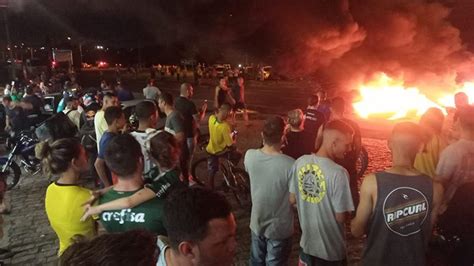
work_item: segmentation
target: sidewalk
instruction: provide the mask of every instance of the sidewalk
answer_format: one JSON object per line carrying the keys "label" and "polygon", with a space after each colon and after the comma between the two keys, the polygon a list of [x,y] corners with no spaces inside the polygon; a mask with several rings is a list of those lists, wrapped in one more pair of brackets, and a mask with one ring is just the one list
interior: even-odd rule
{"label": "sidewalk", "polygon": [[40,174],[33,176],[22,175],[20,182],[13,190],[7,193],[8,203],[11,208],[11,214],[4,216],[4,237],[0,242],[0,247],[8,247],[15,255],[11,258],[4,261],[5,265],[53,265],[56,260],[57,256],[58,243],[56,235],[49,225],[44,208],[44,201],[46,189],[49,183],[47,179]]}

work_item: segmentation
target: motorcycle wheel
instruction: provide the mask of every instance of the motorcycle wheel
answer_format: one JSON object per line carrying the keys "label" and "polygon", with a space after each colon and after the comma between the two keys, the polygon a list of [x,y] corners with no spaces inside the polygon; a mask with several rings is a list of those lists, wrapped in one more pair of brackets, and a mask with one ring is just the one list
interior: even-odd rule
{"label": "motorcycle wheel", "polygon": [[19,166],[15,163],[17,162],[12,162],[10,166],[8,167],[4,173],[1,173],[2,177],[4,180],[5,181],[7,190],[10,190],[15,187],[18,183],[20,179],[21,174],[21,170]]}

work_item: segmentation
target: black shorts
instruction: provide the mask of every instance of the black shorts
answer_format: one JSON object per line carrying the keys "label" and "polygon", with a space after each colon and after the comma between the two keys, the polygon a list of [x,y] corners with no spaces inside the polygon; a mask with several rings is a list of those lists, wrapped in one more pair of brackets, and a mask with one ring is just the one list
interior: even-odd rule
{"label": "black shorts", "polygon": [[300,250],[299,261],[298,265],[301,266],[314,266],[318,265],[323,266],[345,266],[348,264],[347,263],[346,259],[339,261],[327,261],[323,259],[307,254],[301,249]]}
{"label": "black shorts", "polygon": [[238,102],[236,102],[234,106],[233,104],[233,111],[236,111],[240,109],[240,110],[245,109],[246,109],[246,106],[244,102],[240,101]]}

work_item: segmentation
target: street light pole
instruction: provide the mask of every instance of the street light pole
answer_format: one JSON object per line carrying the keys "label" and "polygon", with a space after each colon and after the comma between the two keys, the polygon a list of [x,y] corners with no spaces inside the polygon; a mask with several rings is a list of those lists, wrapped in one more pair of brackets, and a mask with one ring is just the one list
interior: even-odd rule
{"label": "street light pole", "polygon": [[11,63],[11,76],[14,81],[16,77],[15,70],[15,66],[16,60],[14,60],[13,55],[13,53],[10,40],[10,35],[8,23],[7,12],[7,6],[5,5],[6,6],[2,6],[2,10],[5,28],[6,39]]}
{"label": "street light pole", "polygon": [[79,45],[80,61],[80,68],[82,68],[83,62],[83,56],[82,47],[82,43],[80,40]]}

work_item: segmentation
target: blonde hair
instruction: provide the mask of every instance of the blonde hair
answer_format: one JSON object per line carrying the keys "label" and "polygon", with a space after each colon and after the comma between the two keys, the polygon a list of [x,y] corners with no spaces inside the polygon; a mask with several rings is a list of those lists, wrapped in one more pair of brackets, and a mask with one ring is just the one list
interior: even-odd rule
{"label": "blonde hair", "polygon": [[49,142],[45,142],[41,145],[40,150],[37,157],[42,161],[44,173],[52,175],[60,174],[66,171],[70,166],[72,160],[79,157],[81,152],[81,144],[77,139],[73,138],[65,138],[54,141],[51,145]]}
{"label": "blonde hair", "polygon": [[304,117],[303,111],[300,109],[295,109],[288,112],[288,123],[293,127],[300,127],[303,121]]}

